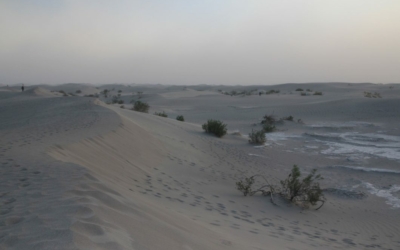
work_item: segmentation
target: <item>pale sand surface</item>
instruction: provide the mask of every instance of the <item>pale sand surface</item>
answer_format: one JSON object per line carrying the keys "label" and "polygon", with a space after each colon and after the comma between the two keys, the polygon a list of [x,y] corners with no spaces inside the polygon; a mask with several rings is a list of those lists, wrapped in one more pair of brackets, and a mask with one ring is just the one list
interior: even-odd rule
{"label": "pale sand surface", "polygon": [[[49,98],[50,90],[61,89],[71,92],[83,86],[69,84],[65,86],[29,88],[23,93],[6,91],[0,92],[0,163],[2,180],[0,186],[0,249],[344,249],[400,249],[400,166],[400,86],[361,84],[291,84],[259,87],[221,86],[195,86],[186,88],[179,86],[116,86],[111,95],[122,89],[122,99],[128,104],[137,91],[144,91],[142,99],[150,104],[150,113],[146,114],[120,109],[118,105],[104,105],[110,98],[59,97]],[[276,197],[277,206],[270,203],[269,198],[260,196],[244,197],[235,189],[235,182],[244,176],[262,174],[272,180],[285,178],[293,164],[298,164],[304,172],[316,167],[325,178],[320,185],[330,189],[326,192],[327,202],[320,210],[303,210]],[[292,115],[303,120],[304,124],[289,122],[278,126],[278,132],[269,134],[267,144],[259,148],[248,144],[246,136],[253,128],[259,129],[262,115],[273,113],[279,117]],[[230,132],[239,130],[242,135],[229,134],[221,139],[205,134],[200,127],[207,119],[220,119],[227,123]],[[218,89],[225,91],[255,88],[266,90],[279,89],[281,93],[272,95],[232,96],[219,94]],[[298,86],[324,92],[324,96],[301,96],[295,90]],[[379,91],[383,99],[364,98],[363,91]],[[151,115],[154,111],[166,111],[169,119]],[[105,87],[95,88],[90,86],[88,94],[98,93]],[[175,121],[176,115],[184,115],[186,122]]]}

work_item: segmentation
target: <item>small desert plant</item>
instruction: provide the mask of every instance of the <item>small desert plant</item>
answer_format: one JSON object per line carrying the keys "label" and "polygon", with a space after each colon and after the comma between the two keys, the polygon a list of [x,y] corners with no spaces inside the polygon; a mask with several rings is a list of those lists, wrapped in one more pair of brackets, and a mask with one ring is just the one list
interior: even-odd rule
{"label": "small desert plant", "polygon": [[[271,185],[265,177],[261,175],[255,175],[250,177],[246,177],[236,183],[236,188],[246,196],[251,196],[259,192],[264,195],[270,195],[271,199],[271,202],[275,204],[273,197],[274,194],[278,194],[291,202],[299,204],[300,203],[305,206],[311,205],[315,205],[319,202],[323,203],[315,209],[317,210],[324,206],[325,198],[321,189],[317,181],[323,179],[320,175],[316,175],[316,171],[315,169],[301,181],[301,173],[298,167],[294,165],[288,177],[284,180],[280,181],[281,186]],[[266,183],[259,188],[253,189],[256,177],[261,177]]]}
{"label": "small desert plant", "polygon": [[118,104],[124,104],[124,100],[118,100]]}
{"label": "small desert plant", "polygon": [[265,132],[263,129],[259,131],[254,131],[253,129],[251,133],[249,133],[249,142],[253,144],[262,144],[266,142],[266,139]]}
{"label": "small desert plant", "polygon": [[252,176],[247,178],[247,177],[243,180],[236,182],[236,184],[237,190],[238,190],[243,193],[244,196],[251,195],[252,195],[252,185],[253,185],[255,181],[254,177],[256,176]]}
{"label": "small desert plant", "polygon": [[307,96],[307,93],[305,92],[301,92],[301,96]]}
{"label": "small desert plant", "polygon": [[265,93],[266,94],[268,95],[269,94],[275,94],[276,92],[276,94],[280,92],[280,90],[270,90]]}
{"label": "small desert plant", "polygon": [[106,99],[108,96],[109,90],[108,89],[104,89],[102,92],[102,93]]}
{"label": "small desert plant", "polygon": [[296,91],[305,91],[301,88],[297,88]]}
{"label": "small desert plant", "polygon": [[123,109],[126,107],[123,105],[121,105],[120,108]]}
{"label": "small desert plant", "polygon": [[269,124],[265,124],[264,123],[263,128],[264,133],[270,133],[276,130],[276,129],[275,125]]}
{"label": "small desert plant", "polygon": [[310,89],[306,89],[307,92],[312,92],[312,90]]}
{"label": "small desert plant", "polygon": [[293,121],[294,121],[294,117],[290,115],[290,116],[287,117],[283,117],[282,120]]}
{"label": "small desert plant", "polygon": [[382,98],[380,94],[381,93],[375,92],[376,93],[368,92],[364,92],[364,97],[373,98]]}
{"label": "small desert plant", "polygon": [[297,202],[308,203],[315,206],[318,201],[324,202],[324,197],[322,191],[318,182],[316,181],[323,179],[320,175],[316,175],[316,169],[313,169],[310,174],[306,176],[303,180],[300,179],[301,173],[297,165],[294,165],[288,177],[280,182],[282,187],[281,194],[285,197],[292,202]]}
{"label": "small desert plant", "polygon": [[80,90],[76,90],[75,94],[76,93],[79,94],[83,92]]}
{"label": "small desert plant", "polygon": [[141,112],[148,113],[149,107],[149,105],[147,103],[139,101],[135,101],[132,109],[135,111]]}
{"label": "small desert plant", "polygon": [[59,92],[59,93],[63,94],[64,97],[67,97],[68,95],[65,91],[61,90],[57,92]]}
{"label": "small desert plant", "polygon": [[113,96],[112,99],[111,103],[112,102],[114,104],[118,103],[118,97],[117,96]]}
{"label": "small desert plant", "polygon": [[266,115],[263,117],[263,121],[262,119],[261,124],[274,124],[277,120],[275,116],[273,115]]}
{"label": "small desert plant", "polygon": [[227,125],[222,122],[218,120],[215,120],[211,119],[206,122],[208,123],[203,124],[202,127],[205,132],[214,134],[215,135],[218,137],[220,137],[224,136],[227,132]]}
{"label": "small desert plant", "polygon": [[183,122],[184,120],[184,116],[182,115],[178,115],[176,118],[176,120],[181,121]]}
{"label": "small desert plant", "polygon": [[161,117],[168,117],[168,116],[164,111],[162,112],[156,112],[153,114]]}
{"label": "small desert plant", "polygon": [[122,91],[123,90],[118,90],[118,93],[121,93]]}
{"label": "small desert plant", "polygon": [[313,95],[323,95],[322,92],[315,91]]}

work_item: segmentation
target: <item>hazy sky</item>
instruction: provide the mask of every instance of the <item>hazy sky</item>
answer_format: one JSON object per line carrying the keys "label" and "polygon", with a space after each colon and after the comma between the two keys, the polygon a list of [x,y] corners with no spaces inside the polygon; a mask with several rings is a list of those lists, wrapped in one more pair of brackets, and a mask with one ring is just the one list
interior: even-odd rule
{"label": "hazy sky", "polygon": [[140,0],[0,0],[0,83],[6,84],[21,83],[64,83],[68,82],[109,83],[218,84],[273,84],[289,82],[318,82],[335,81],[358,82],[400,82],[400,0],[235,0]]}

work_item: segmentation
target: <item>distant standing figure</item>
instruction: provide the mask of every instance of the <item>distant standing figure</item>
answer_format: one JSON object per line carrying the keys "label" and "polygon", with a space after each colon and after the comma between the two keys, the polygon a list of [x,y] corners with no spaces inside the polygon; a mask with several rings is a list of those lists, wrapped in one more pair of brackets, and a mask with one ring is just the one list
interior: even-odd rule
{"label": "distant standing figure", "polygon": [[22,93],[24,90],[24,85],[22,85],[21,87]]}

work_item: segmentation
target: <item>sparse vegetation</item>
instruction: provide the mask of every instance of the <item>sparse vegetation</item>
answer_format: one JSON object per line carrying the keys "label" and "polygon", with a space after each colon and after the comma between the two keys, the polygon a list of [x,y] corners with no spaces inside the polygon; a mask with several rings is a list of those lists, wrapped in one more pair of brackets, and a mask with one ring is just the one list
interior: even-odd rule
{"label": "sparse vegetation", "polygon": [[80,90],[76,90],[75,94],[76,93],[79,94],[83,92]]}
{"label": "sparse vegetation", "polygon": [[135,101],[133,106],[132,110],[145,113],[148,113],[149,107],[149,105],[147,103],[139,101]]}
{"label": "sparse vegetation", "polygon": [[62,94],[63,94],[64,97],[67,97],[69,95],[63,90],[59,90],[61,91],[57,91]]}
{"label": "sparse vegetation", "polygon": [[318,201],[322,201],[322,206],[325,200],[321,189],[318,181],[323,179],[320,175],[316,175],[316,169],[314,169],[302,180],[300,181],[301,173],[297,165],[294,165],[290,173],[286,179],[280,182],[282,187],[280,194],[292,202],[299,202],[308,205],[308,204],[315,205]]}
{"label": "sparse vegetation", "polygon": [[305,91],[301,88],[297,88],[296,91]]}
{"label": "sparse vegetation", "polygon": [[323,95],[323,93],[321,92],[315,91],[313,95]]}
{"label": "sparse vegetation", "polygon": [[307,93],[305,92],[301,92],[301,96],[307,96]]}
{"label": "sparse vegetation", "polygon": [[208,123],[203,124],[202,127],[205,132],[214,134],[215,135],[218,137],[220,137],[224,136],[227,132],[227,125],[222,122],[218,120],[215,120],[211,119],[206,122]]}
{"label": "sparse vegetation", "polygon": [[114,104],[118,103],[118,97],[114,95],[112,98],[111,103]]}
{"label": "sparse vegetation", "polygon": [[364,91],[364,97],[371,98],[382,98],[380,94],[381,93],[376,92],[372,93],[373,92],[368,92]]}
{"label": "sparse vegetation", "polygon": [[253,129],[251,133],[249,133],[249,143],[256,144],[264,144],[266,141],[265,131],[262,129],[263,130],[255,131]]}
{"label": "sparse vegetation", "polygon": [[290,115],[291,116],[281,118],[282,120],[293,121],[294,121],[294,117]]}
{"label": "sparse vegetation", "polygon": [[236,184],[237,190],[238,190],[243,193],[244,196],[246,196],[250,194],[251,196],[254,195],[253,192],[252,187],[255,181],[255,176],[250,176],[252,177],[245,177],[244,180],[236,182]]}
{"label": "sparse vegetation", "polygon": [[277,120],[276,116],[272,115],[266,115],[263,117],[263,121],[262,119],[261,124],[273,124],[277,122]]}
{"label": "sparse vegetation", "polygon": [[270,90],[265,93],[267,95],[272,94],[276,94],[280,93],[280,90]]}
{"label": "sparse vegetation", "polygon": [[[246,177],[242,180],[236,182],[236,188],[245,196],[249,195],[251,196],[259,192],[260,192],[264,195],[270,195],[272,203],[276,204],[273,199],[273,195],[277,194],[291,202],[307,207],[310,205],[316,205],[319,201],[321,204],[316,210],[320,209],[324,205],[325,199],[322,189],[321,189],[318,181],[324,179],[318,174],[317,176],[315,168],[304,179],[300,180],[301,173],[298,167],[294,165],[290,173],[286,179],[280,181],[280,185],[271,185],[265,177],[260,175],[255,175],[250,177]],[[253,189],[256,177],[261,177],[266,183],[257,189]]]}
{"label": "sparse vegetation", "polygon": [[101,93],[103,94],[106,99],[108,96],[109,90],[108,89],[104,89]]}
{"label": "sparse vegetation", "polygon": [[262,130],[265,132],[263,133],[270,133],[276,130],[276,129],[275,125],[269,124],[265,124],[264,123],[263,128]]}
{"label": "sparse vegetation", "polygon": [[120,108],[123,109],[126,107],[123,105],[121,105]]}
{"label": "sparse vegetation", "polygon": [[183,122],[184,120],[184,116],[182,115],[178,115],[176,118],[176,120],[181,121]]}
{"label": "sparse vegetation", "polygon": [[156,112],[153,114],[161,117],[168,117],[168,116],[164,111],[162,112]]}

